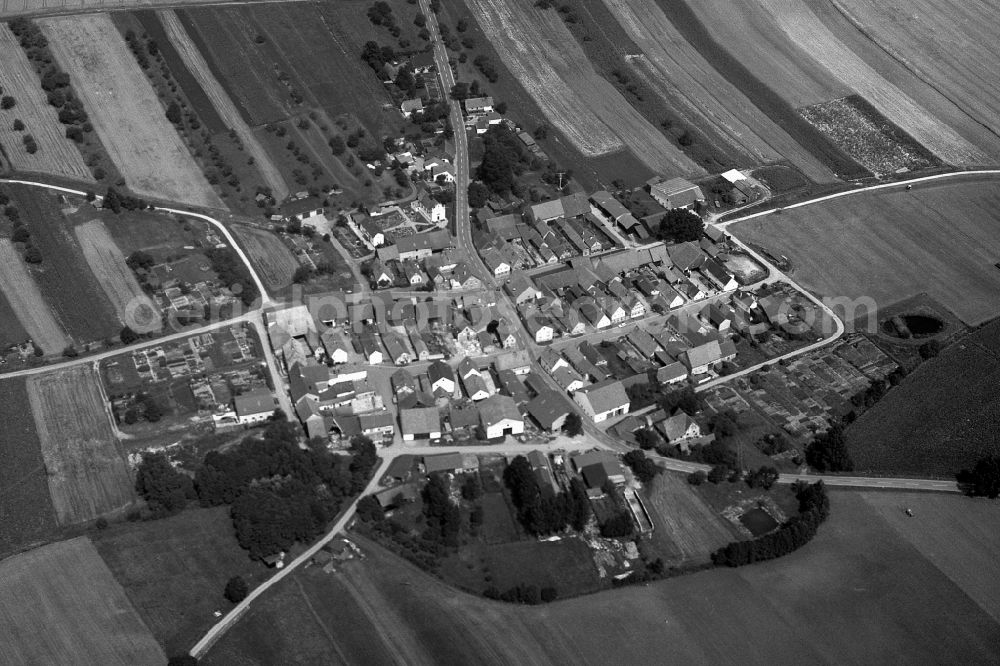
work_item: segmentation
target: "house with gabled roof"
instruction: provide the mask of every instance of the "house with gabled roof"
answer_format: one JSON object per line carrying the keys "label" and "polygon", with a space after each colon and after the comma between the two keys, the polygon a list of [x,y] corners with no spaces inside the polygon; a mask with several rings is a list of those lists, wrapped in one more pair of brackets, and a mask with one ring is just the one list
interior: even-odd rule
{"label": "house with gabled roof", "polygon": [[514,327],[505,319],[501,318],[498,323],[496,330],[496,337],[502,349],[515,349],[517,346],[517,338],[514,332]]}
{"label": "house with gabled roof", "polygon": [[536,300],[541,296],[541,292],[535,286],[531,278],[521,272],[516,272],[504,283],[504,288],[514,301],[515,305],[519,305]]}
{"label": "house with gabled roof", "polygon": [[530,316],[525,316],[525,326],[534,339],[536,343],[547,342],[553,340],[554,330],[548,318],[536,311]]}
{"label": "house with gabled roof", "polygon": [[[400,409],[400,424],[404,441],[413,441],[419,439],[435,439],[441,437],[441,427],[439,411],[436,407]],[[460,454],[454,454],[459,456],[460,461]]]}
{"label": "house with gabled roof", "polygon": [[738,287],[738,283],[733,275],[726,270],[719,262],[714,259],[709,259],[704,262],[700,268],[700,272],[713,284],[722,291],[730,291]]}
{"label": "house with gabled roof", "polygon": [[575,370],[568,366],[561,366],[550,374],[552,377],[561,388],[568,393],[572,393],[584,387],[585,383],[582,377]]}
{"label": "house with gabled roof", "polygon": [[667,210],[681,208],[694,209],[700,203],[704,202],[705,198],[700,187],[683,178],[678,177],[650,184],[650,195]]}
{"label": "house with gabled roof", "polygon": [[657,382],[662,385],[668,385],[683,382],[687,377],[688,371],[684,364],[678,361],[674,361],[658,369],[656,375]]}
{"label": "house with gabled roof", "polygon": [[621,382],[616,380],[605,380],[605,381],[582,388],[573,394],[573,399],[596,424],[613,417],[628,413],[630,405],[630,401]]}
{"label": "house with gabled roof", "polygon": [[561,199],[552,200],[533,205],[529,209],[529,216],[533,221],[545,223],[565,216]]}
{"label": "house with gabled roof", "polygon": [[685,272],[699,268],[707,259],[707,257],[698,244],[692,241],[677,243],[668,247],[668,253],[672,264],[680,270]]}
{"label": "house with gabled roof", "polygon": [[524,407],[527,412],[543,430],[551,432],[561,430],[571,409],[564,396],[551,389],[544,389]]}
{"label": "house with gabled roof", "polygon": [[495,248],[489,247],[480,252],[483,261],[496,278],[497,277],[509,274],[511,270],[511,264],[507,257],[499,250]]}
{"label": "house with gabled roof", "polygon": [[523,375],[528,374],[531,370],[531,358],[528,350],[515,350],[498,355],[494,361],[494,366],[498,371],[509,370],[513,371],[517,375]]}
{"label": "house with gabled roof", "polygon": [[481,424],[488,439],[494,439],[510,435],[522,434],[524,430],[524,423],[523,418],[513,398],[505,395],[496,394],[484,400],[479,405],[479,412]]}
{"label": "house with gabled roof", "polygon": [[647,358],[652,358],[657,350],[659,346],[655,339],[646,331],[636,326],[626,337],[628,341],[638,349],[642,357]]}
{"label": "house with gabled roof", "polygon": [[681,355],[681,360],[688,367],[690,374],[695,375],[707,373],[713,366],[721,361],[723,357],[719,342],[714,339],[703,344],[690,348]]}
{"label": "house with gabled roof", "polygon": [[449,396],[453,394],[455,389],[455,377],[454,372],[448,364],[438,359],[430,364],[427,371],[429,380],[431,384],[431,390],[437,395]]}
{"label": "house with gabled roof", "polygon": [[542,352],[539,358],[539,362],[543,370],[551,374],[561,367],[569,367],[569,363],[565,357],[553,348],[545,348]]}

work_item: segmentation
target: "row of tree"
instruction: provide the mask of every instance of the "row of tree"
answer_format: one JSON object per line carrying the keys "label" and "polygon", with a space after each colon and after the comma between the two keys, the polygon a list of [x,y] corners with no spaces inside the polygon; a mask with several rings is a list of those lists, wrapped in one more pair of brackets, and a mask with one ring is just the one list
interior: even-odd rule
{"label": "row of tree", "polygon": [[518,456],[513,459],[504,472],[504,480],[509,490],[520,521],[528,532],[535,535],[543,535],[563,531],[568,525],[578,532],[584,528],[590,516],[591,509],[585,486],[579,479],[574,478],[568,491],[549,494],[543,493],[530,464],[524,456]]}

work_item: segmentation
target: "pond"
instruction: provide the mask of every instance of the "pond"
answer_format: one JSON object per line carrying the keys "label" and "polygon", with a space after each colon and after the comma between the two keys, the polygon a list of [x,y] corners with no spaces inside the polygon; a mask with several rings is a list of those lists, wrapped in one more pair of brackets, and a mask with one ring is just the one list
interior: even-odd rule
{"label": "pond", "polygon": [[766,511],[760,508],[755,508],[746,512],[740,516],[740,522],[756,537],[767,533],[778,527],[779,523]]}
{"label": "pond", "polygon": [[944,324],[941,320],[931,316],[923,315],[904,315],[902,318],[908,329],[914,337],[921,337],[934,335],[940,332],[944,328]]}

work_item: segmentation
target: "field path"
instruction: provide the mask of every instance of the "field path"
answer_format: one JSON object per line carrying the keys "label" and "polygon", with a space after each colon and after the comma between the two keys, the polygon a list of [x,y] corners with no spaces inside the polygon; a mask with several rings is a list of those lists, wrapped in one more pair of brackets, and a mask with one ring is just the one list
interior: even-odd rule
{"label": "field path", "polygon": [[[0,83],[5,94],[15,98],[17,106],[8,110],[0,110],[0,142],[15,169],[60,175],[86,181],[93,181],[92,175],[75,143],[65,136],[65,128],[58,120],[58,111],[49,104],[31,63],[6,24],[0,24],[0,61],[3,65]],[[39,150],[33,156],[25,150],[22,137],[27,134],[34,136]],[[17,118],[25,123],[25,131],[14,131],[12,125]]]}
{"label": "field path", "polygon": [[280,202],[286,198],[289,192],[289,188],[280,171],[242,116],[220,83],[213,74],[208,64],[188,34],[174,10],[168,9],[157,13],[167,34],[187,67],[208,96],[219,115],[230,129],[234,130],[249,154],[254,158],[256,167],[270,188],[275,199]]}
{"label": "field path", "polygon": [[19,253],[9,239],[0,238],[0,288],[23,327],[34,342],[38,346],[47,354],[59,354],[70,344],[69,339],[57,322],[50,308],[46,303],[39,288],[25,266]]}
{"label": "field path", "polygon": [[84,102],[96,131],[131,191],[140,196],[183,202],[191,205],[222,209],[226,207],[207,181],[175,129],[165,117],[165,111],[148,79],[139,67],[107,13],[71,17],[46,19],[39,22],[56,59],[71,77],[75,90]]}

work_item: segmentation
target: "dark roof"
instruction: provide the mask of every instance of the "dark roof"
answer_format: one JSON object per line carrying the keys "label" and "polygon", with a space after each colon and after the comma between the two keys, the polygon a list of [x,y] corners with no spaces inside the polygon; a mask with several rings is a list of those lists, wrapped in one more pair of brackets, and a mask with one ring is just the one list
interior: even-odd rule
{"label": "dark roof", "polygon": [[451,471],[463,468],[463,463],[462,454],[458,452],[453,452],[429,456],[424,456],[423,460],[426,472],[427,474],[444,471]]}
{"label": "dark roof", "polygon": [[526,404],[525,410],[544,428],[550,430],[554,422],[568,414],[572,410],[563,395],[553,389],[546,389],[539,392],[537,396]]}

